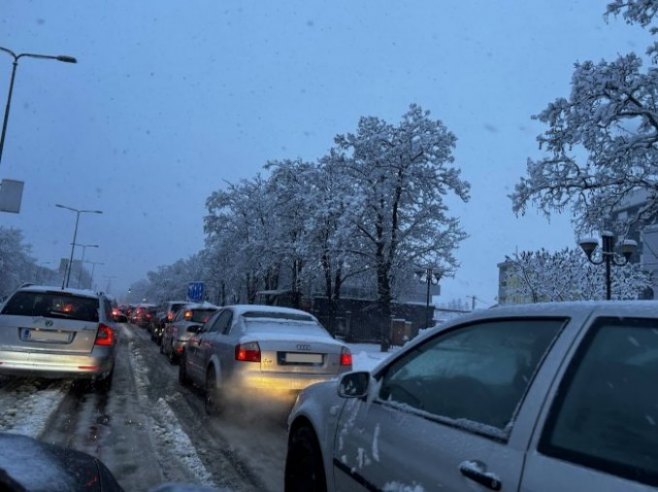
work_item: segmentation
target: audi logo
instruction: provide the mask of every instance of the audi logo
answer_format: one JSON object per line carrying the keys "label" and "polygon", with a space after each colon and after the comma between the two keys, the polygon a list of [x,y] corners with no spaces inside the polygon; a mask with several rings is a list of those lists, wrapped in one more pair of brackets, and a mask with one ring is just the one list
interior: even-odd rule
{"label": "audi logo", "polygon": [[297,344],[296,346],[297,350],[304,351],[310,351],[311,349],[311,345],[309,344]]}

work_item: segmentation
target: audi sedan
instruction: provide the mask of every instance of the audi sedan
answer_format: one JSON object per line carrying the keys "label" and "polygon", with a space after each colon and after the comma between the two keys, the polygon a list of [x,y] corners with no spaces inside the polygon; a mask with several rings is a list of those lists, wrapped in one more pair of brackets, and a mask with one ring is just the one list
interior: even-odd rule
{"label": "audi sedan", "polygon": [[179,379],[182,384],[193,383],[205,390],[206,411],[211,414],[220,411],[227,400],[256,396],[268,399],[293,398],[299,391],[314,383],[328,380],[352,369],[352,355],[347,346],[333,338],[313,315],[300,310],[270,306],[248,305],[236,305],[223,308],[214,315],[195,336],[191,337],[180,361]]}
{"label": "audi sedan", "polygon": [[606,303],[556,303],[494,308],[451,322],[443,328],[429,331],[380,364],[373,372],[354,372],[343,376],[341,380],[315,385],[301,393],[289,417],[289,434],[285,478],[286,491],[439,490],[447,492],[470,490],[553,491],[655,491],[658,483],[658,303],[649,301]]}

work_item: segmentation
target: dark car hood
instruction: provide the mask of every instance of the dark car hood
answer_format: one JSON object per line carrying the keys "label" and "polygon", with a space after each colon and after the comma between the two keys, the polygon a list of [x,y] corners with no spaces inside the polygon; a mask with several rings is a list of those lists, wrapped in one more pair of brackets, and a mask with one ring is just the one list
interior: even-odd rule
{"label": "dark car hood", "polygon": [[43,443],[27,436],[5,433],[0,433],[0,490],[57,491],[121,491],[122,489],[102,462],[93,456],[71,449]]}

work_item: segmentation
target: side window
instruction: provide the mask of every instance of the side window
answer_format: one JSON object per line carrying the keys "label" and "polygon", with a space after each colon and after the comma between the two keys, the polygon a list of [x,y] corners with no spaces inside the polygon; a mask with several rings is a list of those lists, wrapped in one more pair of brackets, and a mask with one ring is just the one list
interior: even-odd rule
{"label": "side window", "polygon": [[560,385],[540,440],[539,451],[544,454],[655,486],[658,482],[658,324],[655,319],[611,318],[599,318],[593,325],[578,350]]}
{"label": "side window", "polygon": [[232,313],[230,309],[223,309],[220,313],[207,331],[210,332],[214,332],[225,333],[230,326],[230,322],[232,318]]}
{"label": "side window", "polygon": [[[565,319],[511,319],[472,324],[437,335],[389,366],[384,374],[380,389],[380,398],[389,402],[407,405],[436,416],[447,422],[484,432],[490,431],[497,435],[512,422],[516,411],[545,352],[566,321]],[[477,427],[466,422],[475,422]]]}
{"label": "side window", "polygon": [[231,327],[233,316],[233,312],[230,310],[226,310],[226,316],[223,316],[220,322],[220,330],[222,334],[227,335],[229,332]]}

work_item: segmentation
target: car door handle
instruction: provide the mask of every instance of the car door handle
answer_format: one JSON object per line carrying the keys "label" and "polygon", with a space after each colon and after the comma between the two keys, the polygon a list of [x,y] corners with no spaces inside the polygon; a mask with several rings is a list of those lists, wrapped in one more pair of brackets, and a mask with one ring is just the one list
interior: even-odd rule
{"label": "car door handle", "polygon": [[462,475],[492,490],[497,491],[501,490],[502,484],[498,476],[491,472],[487,472],[485,464],[479,461],[471,460],[462,462],[459,466],[459,470]]}

